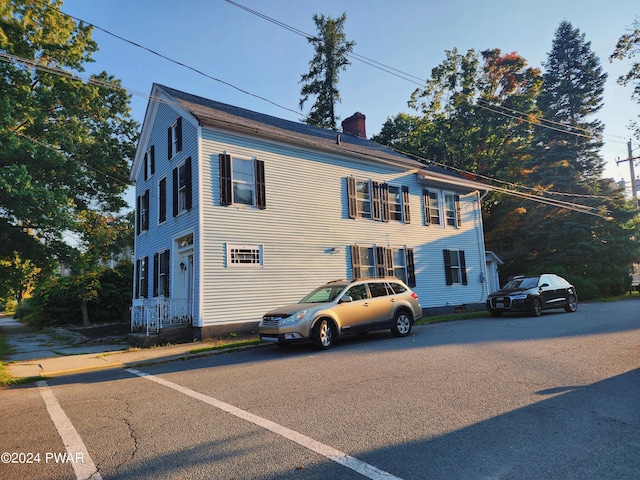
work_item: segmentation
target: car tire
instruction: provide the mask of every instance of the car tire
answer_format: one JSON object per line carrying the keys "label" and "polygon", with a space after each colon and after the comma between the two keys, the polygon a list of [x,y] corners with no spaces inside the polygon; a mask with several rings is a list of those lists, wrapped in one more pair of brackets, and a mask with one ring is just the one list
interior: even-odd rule
{"label": "car tire", "polygon": [[333,324],[329,319],[324,318],[319,320],[318,321],[313,328],[312,335],[312,342],[315,348],[321,350],[325,350],[329,348],[333,345],[334,341],[335,332]]}
{"label": "car tire", "polygon": [[411,332],[412,326],[412,317],[405,310],[401,310],[396,312],[391,329],[392,334],[397,337],[403,337],[407,336]]}
{"label": "car tire", "polygon": [[531,304],[529,312],[531,316],[538,317],[541,315],[542,311],[542,304],[539,298],[535,297],[531,300]]}
{"label": "car tire", "polygon": [[567,304],[565,307],[565,311],[568,312],[575,312],[577,309],[577,299],[575,295],[571,294],[570,294],[567,299]]}

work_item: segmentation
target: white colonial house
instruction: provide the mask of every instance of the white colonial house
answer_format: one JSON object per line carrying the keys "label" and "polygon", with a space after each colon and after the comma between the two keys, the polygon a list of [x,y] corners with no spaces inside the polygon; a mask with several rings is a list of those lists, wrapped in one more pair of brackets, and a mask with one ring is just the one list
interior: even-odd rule
{"label": "white colonial house", "polygon": [[267,310],[297,301],[315,287],[334,279],[395,275],[411,286],[428,312],[483,304],[490,288],[487,273],[494,259],[485,252],[480,203],[486,187],[436,167],[423,164],[366,139],[364,116],[359,112],[342,123],[343,132],[322,129],[224,104],[155,84],[152,90],[131,175],[137,194],[132,328],[156,332],[168,323],[191,323],[193,338],[204,338],[254,328]]}

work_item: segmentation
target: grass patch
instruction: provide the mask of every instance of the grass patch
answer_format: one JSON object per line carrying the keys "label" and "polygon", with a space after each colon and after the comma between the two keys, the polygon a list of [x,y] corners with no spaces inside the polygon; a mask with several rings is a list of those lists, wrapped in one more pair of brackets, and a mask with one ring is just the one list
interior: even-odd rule
{"label": "grass patch", "polygon": [[261,343],[261,339],[245,339],[247,340],[227,341],[223,341],[218,344],[212,346],[193,349],[188,352],[194,354],[202,353],[224,349],[231,348],[245,347],[246,346],[257,345]]}
{"label": "grass patch", "polygon": [[490,316],[489,312],[483,311],[478,311],[474,312],[456,313],[449,314],[445,314],[430,316],[425,316],[414,324],[418,325],[424,325],[434,323],[438,323],[450,321],[470,319],[485,317]]}
{"label": "grass patch", "polygon": [[[10,375],[6,367],[6,363],[0,360],[0,386],[4,386],[9,385],[15,383],[15,379]],[[14,352],[13,351],[6,340],[6,339],[1,329],[0,332],[0,359],[3,359],[7,356]]]}

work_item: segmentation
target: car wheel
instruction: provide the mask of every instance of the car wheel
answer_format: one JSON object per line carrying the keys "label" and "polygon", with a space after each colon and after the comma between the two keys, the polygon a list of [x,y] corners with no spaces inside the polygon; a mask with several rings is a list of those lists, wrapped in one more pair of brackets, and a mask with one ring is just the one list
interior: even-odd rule
{"label": "car wheel", "polygon": [[494,310],[490,310],[490,312],[491,316],[496,317],[501,317],[503,312],[502,311]]}
{"label": "car wheel", "polygon": [[575,312],[577,309],[577,299],[575,295],[572,294],[568,296],[567,300],[567,304],[565,307],[565,311],[568,312]]}
{"label": "car wheel", "polygon": [[402,310],[396,313],[391,331],[394,336],[399,337],[403,337],[409,335],[412,327],[412,318],[406,311]]}
{"label": "car wheel", "polygon": [[530,315],[535,317],[539,317],[541,315],[542,311],[542,306],[541,302],[539,298],[533,298],[531,303],[530,310]]}
{"label": "car wheel", "polygon": [[326,319],[320,319],[316,324],[313,329],[312,334],[312,341],[315,348],[323,350],[330,348],[333,344],[334,340],[334,329],[332,324],[330,320]]}

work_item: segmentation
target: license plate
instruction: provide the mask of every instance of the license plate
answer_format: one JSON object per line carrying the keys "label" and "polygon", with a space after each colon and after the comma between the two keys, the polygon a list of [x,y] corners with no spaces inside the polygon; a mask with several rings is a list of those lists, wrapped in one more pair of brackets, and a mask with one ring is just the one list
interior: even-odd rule
{"label": "license plate", "polygon": [[504,303],[496,303],[496,308],[504,308]]}

